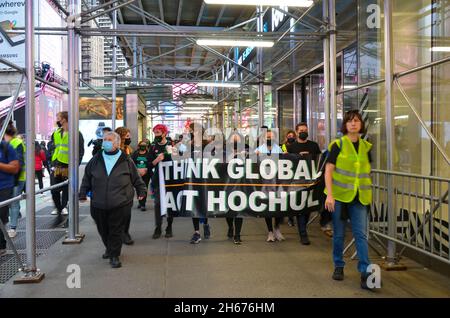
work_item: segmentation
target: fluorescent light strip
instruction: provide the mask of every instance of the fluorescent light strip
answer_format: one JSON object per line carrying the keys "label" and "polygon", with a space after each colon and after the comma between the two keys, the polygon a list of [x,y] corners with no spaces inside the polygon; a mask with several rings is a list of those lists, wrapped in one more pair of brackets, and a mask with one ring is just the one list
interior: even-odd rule
{"label": "fluorescent light strip", "polygon": [[245,1],[239,0],[203,0],[207,4],[215,4],[228,5],[251,6],[255,6],[259,5],[264,6],[283,6],[304,7],[310,7],[314,2],[310,0],[243,0]]}
{"label": "fluorescent light strip", "polygon": [[234,88],[240,88],[241,84],[237,83],[218,82],[201,82],[197,84],[198,86],[207,87],[217,87]]}
{"label": "fluorescent light strip", "polygon": [[196,42],[197,45],[206,46],[219,46],[223,47],[227,46],[236,47],[273,47],[274,43],[273,41],[241,40],[231,40],[209,39],[198,39]]}
{"label": "fluorescent light strip", "polygon": [[193,100],[189,100],[185,102],[185,104],[190,105],[215,105],[219,102],[216,101],[208,100],[197,100],[199,101]]}
{"label": "fluorescent light strip", "polygon": [[450,47],[448,46],[444,46],[442,47],[431,47],[430,50],[434,52],[450,52]]}

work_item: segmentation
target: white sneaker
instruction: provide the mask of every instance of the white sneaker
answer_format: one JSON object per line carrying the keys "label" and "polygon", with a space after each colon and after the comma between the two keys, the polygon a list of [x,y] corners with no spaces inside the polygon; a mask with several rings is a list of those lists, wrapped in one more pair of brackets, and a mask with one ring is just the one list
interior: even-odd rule
{"label": "white sneaker", "polygon": [[8,236],[11,238],[17,237],[16,236],[17,234],[15,229],[11,229],[6,232],[8,232]]}
{"label": "white sneaker", "polygon": [[283,235],[281,233],[279,229],[275,229],[275,231],[274,235],[276,240],[280,241],[284,241],[285,239]]}
{"label": "white sneaker", "polygon": [[270,242],[275,242],[275,238],[273,232],[269,232],[268,235],[267,240],[265,241]]}
{"label": "white sneaker", "polygon": [[58,215],[58,210],[56,209],[52,211],[51,214],[52,215]]}
{"label": "white sneaker", "polygon": [[68,215],[68,211],[67,208],[64,208],[61,213],[61,215]]}

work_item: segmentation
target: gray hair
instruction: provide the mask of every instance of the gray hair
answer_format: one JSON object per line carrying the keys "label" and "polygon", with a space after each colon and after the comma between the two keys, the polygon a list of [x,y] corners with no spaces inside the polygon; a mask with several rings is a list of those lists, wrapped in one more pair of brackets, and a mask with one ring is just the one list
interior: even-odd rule
{"label": "gray hair", "polygon": [[103,138],[110,136],[112,136],[114,140],[113,144],[116,148],[120,148],[121,140],[120,135],[115,132],[105,132],[103,136]]}

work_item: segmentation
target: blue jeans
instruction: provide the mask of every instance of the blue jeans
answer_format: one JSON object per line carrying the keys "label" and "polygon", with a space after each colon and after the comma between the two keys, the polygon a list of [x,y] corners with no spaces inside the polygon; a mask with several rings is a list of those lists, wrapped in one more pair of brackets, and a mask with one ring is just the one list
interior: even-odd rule
{"label": "blue jeans", "polygon": [[[358,258],[358,272],[365,273],[367,268],[370,263],[368,253],[367,230],[367,222],[368,212],[367,207],[361,204],[358,200],[354,200],[353,202],[347,203],[348,213],[350,220]],[[332,214],[333,228],[334,233],[333,236],[333,259],[335,267],[344,267],[345,263],[343,258],[343,254],[345,233],[345,229],[347,221],[343,221],[341,218],[341,213],[344,203],[336,200],[335,203],[335,210]]]}
{"label": "blue jeans", "polygon": [[[10,204],[10,228],[12,229],[16,229],[20,213],[20,200]],[[25,181],[19,181],[17,186],[14,187],[13,192],[13,197],[19,196],[22,192],[25,186]]]}

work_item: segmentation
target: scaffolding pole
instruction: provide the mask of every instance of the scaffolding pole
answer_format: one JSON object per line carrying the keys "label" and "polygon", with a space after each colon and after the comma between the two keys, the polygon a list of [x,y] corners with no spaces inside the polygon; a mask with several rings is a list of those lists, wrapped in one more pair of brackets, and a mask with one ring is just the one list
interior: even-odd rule
{"label": "scaffolding pole", "polygon": [[68,209],[69,213],[68,220],[68,236],[63,242],[63,244],[77,244],[81,243],[84,237],[78,234],[78,224],[79,206],[78,197],[79,175],[78,167],[79,155],[79,125],[78,120],[79,116],[78,111],[79,73],[78,75],[79,67],[79,36],[76,35],[75,27],[77,22],[77,17],[81,9],[80,4],[78,0],[71,0],[69,9],[71,14],[68,18],[68,78],[69,94],[68,98],[69,126],[69,196]]}
{"label": "scaffolding pole", "polygon": [[[324,64],[323,68],[324,70],[324,88],[325,92],[324,97],[325,122],[325,127],[326,135],[325,133],[326,143],[327,146],[331,141],[330,115],[330,35],[328,34],[323,40]],[[329,24],[329,16],[328,1],[326,0],[323,3],[323,18],[328,30]]]}
{"label": "scaffolding pole", "polygon": [[336,103],[337,97],[337,76],[336,53],[336,13],[335,0],[329,0],[329,6],[328,4],[329,14],[329,42],[330,52],[329,57],[330,61],[329,66],[329,75],[330,87],[329,85],[330,93],[330,98],[329,102],[330,106],[330,140],[336,138],[337,132],[337,107]]}
{"label": "scaffolding pole", "polygon": [[34,1],[28,0],[25,4],[25,27],[26,31],[25,40],[25,72],[27,80],[26,93],[26,113],[25,117],[26,127],[26,185],[26,207],[27,211],[26,224],[26,250],[27,258],[26,267],[24,271],[24,276],[14,280],[14,284],[29,283],[38,283],[46,276],[37,269],[36,260],[36,231],[35,208],[35,115],[35,83],[34,60],[34,20],[33,13]]}
{"label": "scaffolding pole", "polygon": [[[112,73],[113,77],[112,82],[112,130],[114,131],[116,128],[116,110],[117,88],[117,73],[116,75],[117,67],[117,36],[113,36],[112,59]],[[117,10],[113,10],[112,21],[112,26],[113,30],[117,30]]]}
{"label": "scaffolding pole", "polygon": [[[263,64],[263,48],[258,46],[257,51],[257,64],[258,88],[258,126],[260,127],[264,125],[264,87]],[[257,10],[258,17],[257,22],[257,32],[263,32],[263,7],[258,5]]]}

